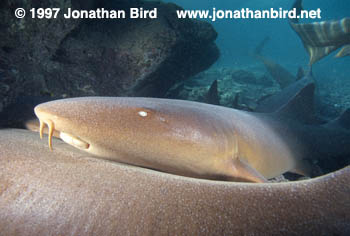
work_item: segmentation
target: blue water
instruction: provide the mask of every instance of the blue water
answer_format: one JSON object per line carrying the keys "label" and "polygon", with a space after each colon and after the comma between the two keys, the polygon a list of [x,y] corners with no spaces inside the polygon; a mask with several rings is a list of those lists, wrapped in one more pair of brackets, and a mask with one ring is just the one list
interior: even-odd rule
{"label": "blue water", "polygon": [[[262,54],[278,62],[292,72],[296,71],[299,65],[304,66],[308,64],[308,56],[300,40],[294,31],[289,27],[287,19],[247,19],[237,20],[227,19],[214,22],[209,20],[219,34],[216,42],[221,52],[221,56],[214,66],[241,67],[248,67],[257,63],[254,59],[251,54],[255,47],[267,34],[271,39],[264,49]],[[173,2],[181,6],[186,9],[211,9],[213,8],[225,10],[230,9],[234,10],[248,7],[251,9],[268,9],[272,7],[277,9],[281,7],[284,9],[289,9],[295,0],[248,0],[223,1],[221,0],[174,0],[169,2]],[[334,80],[334,79],[350,81],[350,57],[338,59],[334,59],[333,54],[314,64],[314,73],[319,77],[323,77]],[[350,7],[349,0],[325,0],[321,1],[315,0],[303,0],[303,7],[308,10],[320,8],[322,12],[322,20],[335,19],[340,19],[346,16],[350,17]]]}

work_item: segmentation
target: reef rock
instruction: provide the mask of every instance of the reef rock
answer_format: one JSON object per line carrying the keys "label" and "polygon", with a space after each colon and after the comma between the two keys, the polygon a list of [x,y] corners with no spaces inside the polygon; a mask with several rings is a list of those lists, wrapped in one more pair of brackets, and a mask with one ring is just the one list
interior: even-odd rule
{"label": "reef rock", "polygon": [[224,68],[217,67],[203,72],[184,82],[179,83],[169,90],[167,97],[172,98],[197,101],[202,102],[207,102],[206,98],[211,84],[214,79],[217,80],[217,91],[219,98],[219,104],[228,107],[252,111],[256,108],[259,100],[280,91],[278,84],[266,75],[255,69],[244,69]]}
{"label": "reef rock", "polygon": [[[50,59],[58,49],[63,39],[74,29],[80,24],[81,20],[66,20],[61,16],[56,19],[37,19],[31,17],[29,9],[34,8],[43,8],[56,7],[64,11],[68,8],[77,9],[89,9],[94,5],[92,0],[83,1],[81,0],[71,1],[49,0],[45,1],[23,0],[5,0],[0,2],[0,100],[0,112],[4,106],[14,101],[19,94],[24,93],[30,94],[34,90],[37,94],[44,90],[44,79],[50,79],[45,72],[45,68],[50,64]],[[16,18],[14,13],[17,8],[24,8],[27,12],[26,17],[20,19]]]}
{"label": "reef rock", "polygon": [[[89,95],[120,96],[146,96],[163,97],[169,88],[177,82],[188,78],[207,68],[218,59],[219,53],[214,41],[218,35],[209,23],[187,19],[177,19],[176,10],[182,9],[174,4],[154,1],[126,1],[70,0],[66,1],[52,0],[45,1],[25,0],[4,0],[0,4],[0,110],[12,102],[20,95],[47,95],[57,97],[84,96]],[[94,9],[99,8],[121,10],[128,12],[131,7],[141,7],[145,10],[157,8],[157,19],[130,19],[128,16],[124,19],[68,19],[62,17],[67,8],[78,9]],[[46,8],[59,7],[62,13],[58,15],[57,19],[31,19],[29,9],[42,7]],[[19,7],[26,9],[27,15],[22,19],[17,19],[14,15],[14,10]]]}

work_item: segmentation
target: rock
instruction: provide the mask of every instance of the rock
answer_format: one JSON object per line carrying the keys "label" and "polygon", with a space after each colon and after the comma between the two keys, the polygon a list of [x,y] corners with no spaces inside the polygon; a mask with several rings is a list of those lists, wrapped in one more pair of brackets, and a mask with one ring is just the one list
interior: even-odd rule
{"label": "rock", "polygon": [[14,102],[9,105],[1,112],[0,117],[0,128],[10,128],[8,127],[17,128],[22,128],[22,129],[26,128],[25,124],[31,120],[37,119],[34,112],[34,107],[41,103],[47,102],[55,98],[50,97],[38,96],[39,97],[31,96],[18,96]]}
{"label": "rock", "polygon": [[248,83],[253,84],[257,83],[257,80],[254,74],[251,72],[239,69],[240,70],[233,71],[231,75],[232,79],[237,82],[242,83]]}
{"label": "rock", "polygon": [[261,74],[257,71],[253,70],[222,68],[213,68],[197,75],[189,80],[185,81],[183,86],[177,85],[172,88],[168,94],[169,97],[174,98],[197,101],[202,102],[206,102],[206,96],[213,78],[217,79],[218,94],[220,98],[220,105],[228,107],[237,108],[250,111],[255,109],[257,106],[257,102],[263,97],[268,96],[280,91],[278,84],[269,79],[265,75]]}
{"label": "rock", "polygon": [[[49,7],[56,7],[64,11],[69,7],[75,9],[90,9],[93,5],[93,0],[71,0],[66,1],[54,0],[41,1],[25,0],[5,0],[0,2],[0,71],[1,87],[8,87],[9,91],[5,93],[0,88],[0,106],[5,107],[15,101],[18,96],[23,93],[32,94],[33,89],[35,94],[41,94],[46,91],[44,81],[37,81],[37,77],[46,77],[45,68],[51,63],[49,59],[58,49],[63,39],[74,29],[79,26],[81,20],[65,20],[61,14],[55,19],[33,19],[30,15],[30,8]],[[15,8],[24,8],[27,12],[27,16],[21,19],[16,18],[14,13]],[[31,91],[27,91],[28,87]]]}
{"label": "rock", "polygon": [[[64,1],[54,0],[42,2],[31,0],[5,0],[0,5],[0,57],[0,76],[6,78],[5,82],[1,81],[0,98],[0,103],[6,106],[13,101],[20,95],[46,95],[58,97],[96,95],[105,96],[144,96],[163,97],[170,87],[179,81],[184,80],[207,68],[218,59],[219,53],[214,41],[218,35],[209,23],[187,19],[178,20],[176,11],[182,8],[170,3],[166,4],[155,1],[103,1],[91,0],[87,1],[77,0]],[[13,11],[18,7],[23,7],[29,15],[29,8],[50,7],[60,7],[62,12],[69,7],[76,9],[95,9],[96,7],[108,9],[126,9],[126,13],[132,7],[141,7],[145,9],[158,8],[158,19],[104,19],[88,20],[66,19],[59,17],[55,19],[33,19],[27,16],[22,19],[15,18]],[[3,87],[10,87],[9,92],[3,92]]]}
{"label": "rock", "polygon": [[79,86],[91,86],[95,94],[139,96],[152,96],[163,97],[166,91],[176,82],[184,79],[205,69],[215,61],[218,56],[218,50],[211,44],[216,37],[215,32],[208,23],[185,20],[180,22],[173,13],[180,8],[173,4],[161,4],[149,3],[147,9],[158,8],[158,20],[126,20],[96,21],[84,25],[76,32],[77,36],[69,38],[62,43],[61,49],[55,59],[60,62],[67,69],[55,68],[50,72],[57,75],[56,71],[64,73],[69,72],[66,76],[76,79],[78,72],[86,76],[77,80],[84,84]]}

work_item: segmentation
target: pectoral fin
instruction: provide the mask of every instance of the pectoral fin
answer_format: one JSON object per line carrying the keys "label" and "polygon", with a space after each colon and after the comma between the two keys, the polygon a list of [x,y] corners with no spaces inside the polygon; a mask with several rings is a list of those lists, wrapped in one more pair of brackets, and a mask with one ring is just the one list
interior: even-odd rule
{"label": "pectoral fin", "polygon": [[240,182],[248,182],[263,183],[267,182],[267,179],[263,176],[247,162],[247,161],[240,157],[240,155],[238,141],[237,137],[235,137],[234,148],[231,165],[229,167],[229,180]]}
{"label": "pectoral fin", "polygon": [[262,183],[267,182],[267,179],[263,176],[255,169],[248,164],[247,162],[240,158],[235,158],[233,162],[232,170],[233,168],[232,179],[234,181],[245,182],[249,182]]}

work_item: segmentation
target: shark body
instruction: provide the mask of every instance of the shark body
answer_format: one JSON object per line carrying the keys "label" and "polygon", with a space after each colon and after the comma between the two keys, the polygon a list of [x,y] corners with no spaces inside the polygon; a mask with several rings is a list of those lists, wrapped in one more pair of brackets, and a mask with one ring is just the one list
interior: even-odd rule
{"label": "shark body", "polygon": [[238,181],[263,182],[267,179],[275,177],[287,171],[292,171],[305,174],[309,172],[305,159],[326,156],[350,154],[350,129],[344,128],[348,121],[347,112],[340,123],[335,120],[334,124],[314,125],[303,119],[308,111],[303,109],[303,103],[306,95],[312,94],[313,87],[307,87],[293,97],[276,112],[268,114],[253,113],[207,104],[187,101],[151,98],[91,97],[64,99],[41,104],[35,108],[35,112],[41,122],[41,131],[47,123],[49,130],[49,146],[52,147],[52,134],[55,130],[60,133],[60,137],[68,143],[98,157],[186,176],[210,179],[220,179]]}
{"label": "shark body", "polygon": [[273,79],[280,85],[281,89],[283,89],[297,80],[298,78],[292,74],[286,69],[276,62],[262,55],[261,51],[265,45],[270,39],[269,37],[265,37],[257,46],[254,51],[254,57],[263,63],[266,69]]}
{"label": "shark body", "polygon": [[201,235],[350,235],[350,185],[350,171],[349,167],[327,175],[309,180],[281,183],[254,184],[203,180],[172,175],[164,173],[95,158],[58,140],[55,143],[55,152],[50,151],[37,137],[37,133],[24,130],[0,130],[0,227],[2,235],[162,235],[166,234]]}

